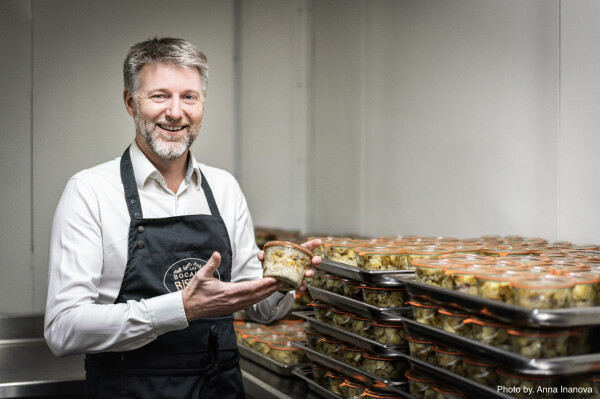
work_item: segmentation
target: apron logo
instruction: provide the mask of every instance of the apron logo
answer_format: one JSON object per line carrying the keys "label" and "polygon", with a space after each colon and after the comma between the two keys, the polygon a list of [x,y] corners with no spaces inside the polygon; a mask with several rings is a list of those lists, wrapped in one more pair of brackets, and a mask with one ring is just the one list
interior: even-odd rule
{"label": "apron logo", "polygon": [[[196,273],[199,270],[205,265],[207,261],[199,258],[187,258],[178,261],[168,267],[163,279],[163,284],[168,292],[182,291],[187,285],[191,279]],[[215,271],[215,277],[220,280],[220,275],[218,271]]]}

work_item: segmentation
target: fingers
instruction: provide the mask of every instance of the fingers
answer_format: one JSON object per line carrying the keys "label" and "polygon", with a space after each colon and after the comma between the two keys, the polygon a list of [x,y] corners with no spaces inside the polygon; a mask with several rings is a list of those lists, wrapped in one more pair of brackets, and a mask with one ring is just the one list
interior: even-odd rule
{"label": "fingers", "polygon": [[264,260],[264,251],[262,250],[258,252],[257,256],[260,262],[262,263]]}
{"label": "fingers", "polygon": [[311,261],[311,266],[315,268],[321,267],[320,266],[322,262],[322,258],[319,256],[314,256]]}
{"label": "fingers", "polygon": [[322,244],[322,241],[319,239],[315,239],[310,241],[309,241],[302,244],[300,245],[311,251],[318,247]]}
{"label": "fingers", "polygon": [[197,274],[203,273],[201,275],[201,276],[208,277],[212,277],[214,272],[216,271],[219,266],[221,262],[221,257],[219,252],[215,251],[205,265],[200,270]]}

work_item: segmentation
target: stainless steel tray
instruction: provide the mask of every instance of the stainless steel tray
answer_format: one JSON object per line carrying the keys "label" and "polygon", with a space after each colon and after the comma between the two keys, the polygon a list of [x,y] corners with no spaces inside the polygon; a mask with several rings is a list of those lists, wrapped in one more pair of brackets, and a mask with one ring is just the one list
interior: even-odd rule
{"label": "stainless steel tray", "polygon": [[292,373],[293,375],[298,377],[306,382],[310,390],[314,392],[320,396],[327,399],[341,399],[342,397],[334,393],[322,386],[312,379],[312,371],[310,367],[300,367],[295,369]]}
{"label": "stainless steel tray", "polygon": [[[402,285],[401,278],[404,276],[409,277],[414,275],[414,270],[395,270],[373,271],[351,266],[329,260],[323,259],[320,268],[320,270],[340,276],[354,281],[372,284],[379,284],[395,286]],[[391,278],[390,275],[395,275],[395,278]]]}
{"label": "stainless steel tray", "polygon": [[308,285],[308,289],[312,298],[318,300],[322,301],[335,306],[339,308],[357,315],[372,319],[395,321],[401,321],[403,317],[406,317],[412,315],[412,307],[381,308],[350,298]]}
{"label": "stainless steel tray", "polygon": [[240,355],[249,360],[253,361],[266,368],[280,375],[285,376],[291,376],[293,371],[295,368],[308,365],[308,363],[294,364],[285,364],[278,362],[267,356],[263,354],[246,347],[242,345],[238,345]]}
{"label": "stainless steel tray", "polygon": [[581,374],[598,370],[600,363],[600,353],[542,359],[532,359],[488,345],[430,326],[419,323],[413,320],[405,319],[404,326],[408,334],[418,336],[463,352],[467,354],[494,362],[505,368],[521,373],[533,375],[547,375],[552,376]]}
{"label": "stainless steel tray", "polygon": [[442,304],[453,303],[451,304],[468,312],[476,313],[503,321],[531,327],[569,327],[595,325],[600,325],[600,307],[555,309],[536,309],[532,310],[505,304],[501,302],[457,292],[408,279],[403,281],[410,295],[425,297],[434,302]]}
{"label": "stainless steel tray", "polygon": [[407,352],[408,348],[408,344],[398,345],[385,345],[331,325],[317,320],[313,317],[307,317],[306,320],[308,321],[311,328],[322,334],[327,335],[368,351],[375,354],[390,357],[400,357],[399,352]]}
{"label": "stainless steel tray", "polygon": [[405,355],[406,359],[414,366],[416,370],[442,384],[458,389],[463,393],[471,397],[476,397],[494,399],[512,399],[515,397],[499,393],[497,390],[478,383],[467,378],[460,376],[449,371],[408,355]]}
{"label": "stainless steel tray", "polygon": [[393,386],[407,386],[407,380],[386,380],[357,368],[351,366],[343,362],[331,358],[319,352],[313,350],[297,342],[293,342],[292,344],[305,350],[310,360],[317,363],[334,370],[346,376],[370,386],[386,388]]}

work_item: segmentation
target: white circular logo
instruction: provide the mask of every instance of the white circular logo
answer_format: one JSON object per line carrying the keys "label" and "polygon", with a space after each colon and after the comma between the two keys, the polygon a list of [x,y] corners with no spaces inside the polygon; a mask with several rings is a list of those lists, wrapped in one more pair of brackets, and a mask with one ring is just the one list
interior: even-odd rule
{"label": "white circular logo", "polygon": [[[166,271],[163,278],[163,284],[169,293],[170,292],[180,291],[184,289],[196,272],[202,268],[207,262],[206,260],[195,258],[186,258],[178,261],[169,266]],[[218,271],[215,271],[215,277],[220,280],[220,275]]]}

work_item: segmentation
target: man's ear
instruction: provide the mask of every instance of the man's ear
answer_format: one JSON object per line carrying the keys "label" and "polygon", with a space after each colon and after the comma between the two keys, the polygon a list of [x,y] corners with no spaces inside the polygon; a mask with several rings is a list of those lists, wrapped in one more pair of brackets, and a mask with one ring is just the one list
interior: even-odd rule
{"label": "man's ear", "polygon": [[131,94],[128,89],[124,89],[123,93],[123,97],[126,108],[129,115],[133,117],[135,116],[135,100]]}

